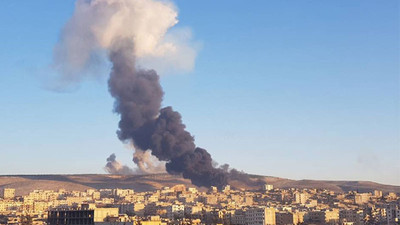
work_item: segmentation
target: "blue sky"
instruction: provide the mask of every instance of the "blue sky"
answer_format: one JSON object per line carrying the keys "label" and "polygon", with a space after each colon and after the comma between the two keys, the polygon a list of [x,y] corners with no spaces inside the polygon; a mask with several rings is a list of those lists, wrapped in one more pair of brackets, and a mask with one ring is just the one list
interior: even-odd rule
{"label": "blue sky", "polygon": [[[203,44],[194,69],[191,73],[162,76],[162,85],[165,91],[164,106],[170,105],[180,112],[188,129],[195,137],[197,145],[207,149],[217,162],[251,173],[299,179],[366,180],[400,185],[399,34],[399,4],[398,0],[378,1],[363,0],[353,1],[342,0],[334,1],[249,1],[192,1],[176,0],[180,21],[177,27],[191,27],[195,40]],[[5,0],[0,8],[0,125],[0,149],[4,160],[0,165],[0,174],[73,173],[104,173],[103,166],[108,155],[115,153],[122,162],[131,165],[131,152],[115,136],[119,116],[112,113],[113,100],[108,93],[106,84],[108,71],[104,69],[102,78],[83,82],[76,91],[60,93],[43,89],[47,73],[46,67],[51,63],[53,48],[65,23],[73,12],[74,1],[37,1]]]}

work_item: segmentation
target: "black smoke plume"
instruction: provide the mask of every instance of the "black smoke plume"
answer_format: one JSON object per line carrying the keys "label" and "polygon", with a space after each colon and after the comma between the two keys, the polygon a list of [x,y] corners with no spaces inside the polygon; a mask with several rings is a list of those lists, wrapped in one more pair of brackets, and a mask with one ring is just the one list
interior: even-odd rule
{"label": "black smoke plume", "polygon": [[189,132],[185,130],[185,126],[182,122],[181,115],[170,107],[161,108],[161,104],[163,96],[163,91],[159,81],[159,75],[153,70],[137,69],[135,65],[134,47],[132,41],[127,39],[115,42],[109,53],[109,58],[113,65],[109,81],[109,90],[111,94],[115,99],[114,111],[119,114],[121,118],[119,124],[118,136],[121,141],[130,141],[134,144],[136,148],[143,150],[151,150],[152,154],[162,161],[166,161],[166,168],[169,173],[174,174],[182,174],[184,178],[190,179],[192,183],[198,186],[214,186],[221,187],[227,184],[227,173],[222,169],[214,167],[211,155],[204,149],[195,146],[193,137]]}
{"label": "black smoke plume", "polygon": [[[159,77],[154,70],[139,69],[135,64],[137,56],[140,65],[147,68],[155,68],[159,71],[172,71],[181,72],[190,71],[193,67],[197,52],[197,48],[191,37],[190,29],[170,29],[178,23],[178,15],[177,8],[169,1],[147,0],[134,1],[130,0],[82,0],[75,2],[75,9],[71,18],[64,26],[59,40],[54,49],[54,56],[52,66],[61,75],[55,84],[55,88],[84,80],[85,77],[102,74],[96,72],[105,50],[108,54],[113,66],[109,81],[109,91],[115,99],[114,111],[120,115],[118,135],[119,139],[133,144],[136,149],[132,159],[137,165],[140,173],[154,173],[166,170],[173,174],[181,174],[186,178],[191,179],[194,184],[201,186],[216,186],[220,187],[227,183],[227,177],[248,182],[252,180],[245,174],[232,169],[227,166],[216,168],[210,155],[206,150],[196,147],[192,135],[185,130],[185,126],[182,122],[181,115],[170,107],[161,108],[163,92],[159,82]],[[111,155],[107,160],[106,170],[111,173],[137,173],[116,160],[115,155]],[[152,159],[149,155],[149,151],[162,162],[153,163]]]}

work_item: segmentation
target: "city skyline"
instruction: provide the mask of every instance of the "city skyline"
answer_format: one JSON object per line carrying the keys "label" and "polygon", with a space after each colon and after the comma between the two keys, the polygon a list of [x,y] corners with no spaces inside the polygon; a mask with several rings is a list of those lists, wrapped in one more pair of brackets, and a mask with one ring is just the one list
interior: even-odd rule
{"label": "city skyline", "polygon": [[[194,68],[189,71],[161,72],[161,84],[165,93],[163,106],[172,106],[182,114],[183,121],[195,139],[196,145],[207,149],[219,164],[229,163],[233,168],[250,173],[296,179],[353,180],[366,180],[389,184],[400,185],[399,121],[399,18],[397,1],[389,1],[383,4],[372,1],[317,3],[256,2],[252,4],[237,2],[196,2],[174,1],[179,11],[177,29],[190,30],[197,55]],[[0,39],[0,59],[3,63],[3,74],[0,78],[0,98],[3,108],[0,112],[1,138],[0,147],[7,161],[0,165],[1,174],[42,174],[105,173],[103,168],[109,155],[114,152],[122,163],[133,167],[131,150],[116,137],[118,116],[112,112],[113,100],[106,89],[110,64],[102,64],[97,71],[101,76],[94,79],[88,78],[64,92],[50,90],[46,84],[56,74],[48,69],[52,59],[53,49],[57,42],[62,28],[73,13],[74,2],[35,2],[13,1],[2,3],[0,22],[4,35]]]}
{"label": "city skyline", "polygon": [[20,221],[38,225],[49,224],[126,224],[163,225],[179,223],[184,224],[268,225],[289,225],[312,224],[325,225],[329,224],[338,225],[380,225],[384,224],[397,225],[400,217],[398,193],[392,192],[386,193],[376,189],[372,192],[357,193],[357,191],[337,192],[328,189],[314,188],[280,188],[270,184],[265,184],[257,189],[251,190],[237,189],[228,185],[221,189],[214,187],[201,190],[191,185],[174,184],[157,188],[153,187],[148,191],[120,188],[105,188],[81,187],[77,190],[70,187],[43,190],[31,189],[22,192],[18,189],[4,188],[0,190],[0,222],[4,224]]}

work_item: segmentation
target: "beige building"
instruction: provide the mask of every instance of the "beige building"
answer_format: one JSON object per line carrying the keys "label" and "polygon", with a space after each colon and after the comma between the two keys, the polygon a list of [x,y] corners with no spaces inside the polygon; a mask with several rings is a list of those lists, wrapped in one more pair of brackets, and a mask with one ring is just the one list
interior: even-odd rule
{"label": "beige building", "polygon": [[198,190],[196,188],[190,187],[188,188],[188,192],[194,193],[192,194],[198,193]]}
{"label": "beige building", "polygon": [[133,206],[134,213],[139,216],[144,216],[144,214],[145,204],[140,202],[136,203]]}
{"label": "beige building", "polygon": [[246,224],[251,225],[275,225],[276,223],[275,214],[275,210],[276,209],[272,208],[258,207],[260,208],[251,208],[247,210],[245,214],[246,216]]}
{"label": "beige building", "polygon": [[191,215],[201,214],[202,210],[202,207],[200,206],[194,205],[196,206],[188,206],[184,208],[184,210],[186,214]]}
{"label": "beige building", "polygon": [[360,194],[356,194],[355,197],[355,203],[361,205],[367,203],[368,203],[371,198],[371,194],[369,193],[358,193]]}
{"label": "beige building", "polygon": [[304,217],[306,213],[307,212],[301,211],[295,211],[297,212],[293,212],[293,224],[297,225],[298,224],[304,223]]}
{"label": "beige building", "polygon": [[263,186],[263,190],[266,191],[273,190],[273,185],[269,184],[264,184]]}
{"label": "beige building", "polygon": [[383,192],[379,190],[374,190],[374,197],[379,198],[381,198],[383,196]]}
{"label": "beige building", "polygon": [[385,196],[389,199],[394,200],[397,198],[397,194],[393,192],[389,192],[387,196]]}
{"label": "beige building", "polygon": [[46,211],[48,208],[48,202],[39,201],[35,201],[34,203],[33,201],[33,211],[36,213],[42,213],[46,212]]}
{"label": "beige building", "polygon": [[295,195],[295,199],[296,203],[300,204],[304,204],[302,205],[306,204],[306,203],[308,199],[308,195],[309,194],[305,193],[296,192]]}
{"label": "beige building", "polygon": [[307,202],[306,207],[310,208],[315,207],[318,205],[318,201],[314,199],[311,199],[307,200]]}
{"label": "beige building", "polygon": [[3,188],[0,193],[2,198],[5,199],[13,199],[15,196],[15,189],[9,188]]}
{"label": "beige building", "polygon": [[136,221],[138,222],[134,224],[147,225],[167,225],[167,223],[162,221],[159,216],[151,216],[149,220],[141,221]]}
{"label": "beige building", "polygon": [[323,211],[319,210],[307,212],[304,219],[307,222],[305,223],[318,224],[338,224],[339,220],[339,210],[337,209],[333,209],[331,210],[327,210]]}
{"label": "beige building", "polygon": [[250,206],[253,205],[253,197],[251,196],[245,196],[243,199],[243,204]]}
{"label": "beige building", "polygon": [[9,200],[1,200],[0,203],[0,212],[4,212],[8,210],[13,204],[13,202]]}
{"label": "beige building", "polygon": [[325,220],[327,224],[337,224],[339,220],[339,210],[337,209],[333,209],[331,210],[326,210],[325,213]]}
{"label": "beige building", "polygon": [[94,211],[94,222],[104,222],[107,217],[118,217],[119,215],[119,213],[118,208],[95,208]]}

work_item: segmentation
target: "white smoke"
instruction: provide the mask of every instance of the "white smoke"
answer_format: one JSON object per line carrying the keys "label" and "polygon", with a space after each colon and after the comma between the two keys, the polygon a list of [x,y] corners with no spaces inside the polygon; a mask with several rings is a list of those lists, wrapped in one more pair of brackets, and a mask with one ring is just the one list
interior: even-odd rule
{"label": "white smoke", "polygon": [[107,159],[107,163],[105,167],[104,168],[108,173],[113,174],[117,174],[124,175],[133,174],[136,172],[129,167],[125,165],[123,165],[118,161],[116,160],[116,156],[113,152]]}
{"label": "white smoke", "polygon": [[111,174],[129,175],[130,174],[149,174],[162,173],[166,173],[165,162],[159,161],[156,157],[152,156],[150,151],[145,151],[135,150],[133,157],[133,161],[137,166],[137,168],[132,168],[126,165],[124,165],[116,159],[116,155],[113,153],[106,159],[107,163],[104,168],[105,171]]}
{"label": "white smoke", "polygon": [[178,23],[178,15],[176,7],[170,2],[166,1],[146,0],[77,0],[75,6],[75,10],[71,18],[64,27],[59,41],[54,50],[54,61],[53,66],[60,72],[62,81],[80,81],[83,77],[88,76],[87,70],[91,68],[96,62],[101,61],[102,52],[109,50],[115,40],[127,38],[132,40],[135,46],[134,53],[138,60],[140,67],[151,68],[159,72],[185,72],[189,71],[193,68],[196,55],[196,49],[191,39],[191,33],[189,29],[176,29],[168,33],[169,29]]}
{"label": "white smoke", "polygon": [[144,151],[136,150],[134,153],[133,157],[133,161],[138,167],[137,173],[141,173],[145,174],[160,173],[166,173],[165,164],[165,162],[162,162],[158,160],[155,156],[151,155],[151,151]]}

